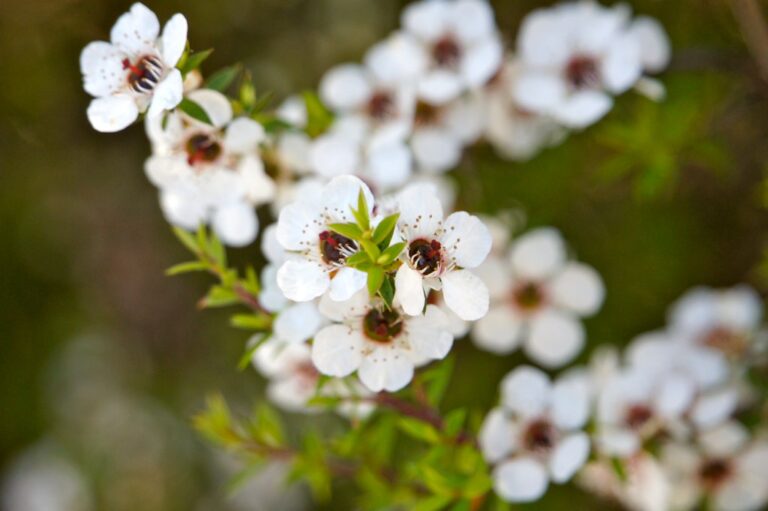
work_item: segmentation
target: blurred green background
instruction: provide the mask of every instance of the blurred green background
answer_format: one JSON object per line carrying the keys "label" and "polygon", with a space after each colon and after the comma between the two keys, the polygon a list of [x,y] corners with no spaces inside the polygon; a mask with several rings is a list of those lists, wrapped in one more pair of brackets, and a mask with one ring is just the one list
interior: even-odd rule
{"label": "blurred green background", "polygon": [[[4,0],[0,7],[0,470],[28,449],[69,459],[86,475],[95,510],[223,510],[312,509],[302,489],[277,497],[270,479],[233,499],[227,496],[227,479],[233,472],[232,462],[206,448],[189,426],[189,417],[201,408],[206,392],[219,390],[244,408],[261,398],[262,381],[250,370],[235,370],[247,333],[227,328],[225,313],[196,311],[195,303],[207,283],[205,277],[164,278],[163,270],[186,257],[161,216],[153,186],[144,177],[142,166],[149,149],[141,125],[111,136],[91,130],[84,115],[89,98],[81,89],[78,52],[91,40],[106,39],[114,20],[131,5],[129,1]],[[580,259],[598,268],[607,283],[608,297],[602,313],[588,321],[590,345],[627,343],[634,335],[663,325],[666,306],[692,284],[724,286],[747,281],[766,294],[765,272],[760,270],[766,231],[768,187],[763,184],[768,156],[768,85],[761,79],[726,0],[630,1],[635,12],[658,17],[670,33],[674,49],[672,67],[661,77],[669,93],[660,105],[631,92],[620,98],[608,118],[525,164],[503,162],[486,146],[472,147],[455,176],[462,186],[461,206],[484,213],[523,208],[530,226],[550,224],[561,229]],[[177,10],[187,15],[193,49],[216,48],[203,69],[210,72],[238,60],[251,71],[259,92],[274,91],[278,98],[313,86],[333,63],[360,59],[365,49],[396,27],[401,0],[190,0],[147,2],[163,22]],[[523,357],[498,358],[479,353],[466,342],[458,344],[457,371],[448,403],[487,407],[495,400],[497,380]],[[495,2],[499,25],[510,47],[521,18],[532,9],[552,2],[511,0]],[[537,509],[586,508],[595,504],[576,490],[555,489]],[[343,494],[328,509],[352,509]],[[237,251],[239,261],[256,256],[256,247]],[[305,423],[298,415],[290,418],[299,432]]]}

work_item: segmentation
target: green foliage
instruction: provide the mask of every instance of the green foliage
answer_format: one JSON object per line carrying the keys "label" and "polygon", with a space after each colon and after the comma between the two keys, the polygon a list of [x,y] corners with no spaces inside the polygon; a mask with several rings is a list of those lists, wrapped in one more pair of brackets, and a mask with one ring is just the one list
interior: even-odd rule
{"label": "green foliage", "polygon": [[243,68],[240,64],[235,64],[221,69],[212,74],[205,82],[205,86],[206,88],[221,92],[225,92],[235,80]]}
{"label": "green foliage", "polygon": [[207,49],[207,50],[196,52],[192,52],[186,51],[176,66],[181,72],[184,77],[190,72],[199,68],[204,61],[213,53],[214,49]]}
{"label": "green foliage", "polygon": [[194,119],[209,125],[213,123],[212,122],[205,110],[196,102],[184,97],[177,107],[183,112]]}
{"label": "green foliage", "polygon": [[302,95],[307,113],[307,124],[305,129],[307,134],[312,137],[316,137],[327,131],[334,119],[333,114],[328,110],[314,91],[305,91]]}

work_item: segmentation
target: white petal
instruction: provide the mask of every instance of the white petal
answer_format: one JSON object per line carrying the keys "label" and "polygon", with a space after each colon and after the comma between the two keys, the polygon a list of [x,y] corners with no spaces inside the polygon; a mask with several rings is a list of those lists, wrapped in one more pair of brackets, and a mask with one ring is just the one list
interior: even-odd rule
{"label": "white petal", "polygon": [[[493,251],[480,266],[473,269],[473,273],[479,276],[485,283],[489,290],[490,295],[493,301],[505,301],[513,287],[513,280],[510,269],[509,263],[498,254]],[[498,245],[494,244],[497,248],[506,247],[506,244]]]}
{"label": "white petal", "polygon": [[364,68],[356,64],[345,64],[333,68],[326,73],[321,80],[319,87],[320,98],[333,110],[347,111],[362,106],[368,99],[372,91]]}
{"label": "white petal", "polygon": [[365,196],[369,211],[371,215],[375,205],[373,195],[367,185],[358,178],[350,175],[335,177],[325,186],[322,192],[322,200],[325,208],[335,221],[344,222],[353,222],[354,219],[351,213],[351,208],[357,209],[358,200],[361,190]]}
{"label": "white petal", "polygon": [[108,96],[122,89],[126,83],[126,74],[121,62],[127,56],[116,47],[106,42],[99,41],[88,44],[82,51],[80,57],[80,67],[84,81],[84,89],[93,96],[97,97]]}
{"label": "white petal", "polygon": [[552,111],[557,105],[561,104],[566,96],[566,85],[562,79],[555,75],[547,73],[535,72],[528,72],[520,75],[513,85],[513,90],[514,98],[523,109],[539,113],[547,113]]}
{"label": "white petal", "polygon": [[397,200],[400,213],[398,225],[404,232],[408,242],[419,238],[432,239],[438,230],[443,220],[443,207],[436,194],[428,192],[419,186],[409,186],[398,195]]}
{"label": "white petal", "polygon": [[763,306],[760,297],[754,289],[745,285],[741,285],[725,291],[721,293],[717,305],[719,318],[723,325],[734,330],[750,330],[756,328],[760,322],[762,315]]}
{"label": "white petal", "polygon": [[186,45],[187,39],[188,26],[186,18],[181,14],[174,14],[166,23],[163,29],[161,44],[162,44],[162,56],[167,66],[172,67],[176,66],[184,51]]}
{"label": "white petal", "polygon": [[224,142],[227,151],[237,153],[249,153],[257,150],[259,145],[265,138],[265,132],[263,127],[257,122],[246,117],[239,117],[230,122],[227,127]]}
{"label": "white petal", "polygon": [[411,145],[415,159],[420,169],[430,173],[439,173],[448,171],[459,163],[463,148],[462,143],[455,135],[441,128],[423,128],[414,133],[411,139]]}
{"label": "white petal", "polygon": [[428,305],[424,315],[415,317],[407,320],[407,334],[411,345],[417,353],[429,359],[433,359],[437,360],[442,359],[448,354],[453,344],[453,336],[447,331],[448,319],[443,311],[434,305]]}
{"label": "white petal", "polygon": [[587,422],[590,412],[590,387],[588,377],[584,374],[580,373],[569,376],[560,377],[553,385],[552,398],[552,412],[553,420],[559,428],[568,430],[582,427]]}
{"label": "white petal", "polygon": [[422,277],[419,272],[411,268],[407,264],[403,264],[398,270],[395,277],[395,299],[401,306],[407,315],[416,316],[420,315],[424,309],[425,299],[425,295],[422,283]]}
{"label": "white petal", "polygon": [[687,292],[673,304],[670,310],[669,321],[672,324],[673,328],[683,334],[693,335],[697,335],[715,325],[717,320],[717,297],[714,291],[707,288],[698,287],[692,289]]}
{"label": "white petal", "polygon": [[605,93],[593,90],[583,90],[570,95],[567,99],[555,108],[551,113],[556,119],[568,127],[576,129],[584,128],[594,123],[604,116],[610,109],[613,105],[613,101],[611,97]]}
{"label": "white petal", "polygon": [[262,305],[270,312],[277,312],[285,308],[289,304],[288,300],[280,289],[277,283],[277,278],[278,266],[275,264],[268,264],[262,269],[261,276],[261,283],[262,287],[259,299]]}
{"label": "white petal", "polygon": [[502,355],[508,354],[517,349],[520,343],[523,324],[511,308],[501,305],[496,307],[491,307],[488,313],[474,324],[472,330],[472,338],[475,344],[480,348],[495,354]]}
{"label": "white petal", "polygon": [[177,69],[173,69],[163,81],[158,84],[154,91],[147,116],[151,118],[159,116],[163,112],[167,110],[171,110],[177,106],[183,98],[183,82],[181,72]]}
{"label": "white petal", "polygon": [[89,121],[94,129],[101,132],[117,132],[129,126],[138,118],[139,110],[134,100],[130,96],[116,95],[92,100],[87,110],[87,114]]}
{"label": "white petal", "polygon": [[310,156],[312,141],[305,133],[299,132],[284,132],[279,137],[276,143],[280,161],[287,169],[296,171],[297,173],[304,174],[308,173],[312,170]]}
{"label": "white petal", "polygon": [[469,42],[486,37],[495,31],[494,11],[486,0],[458,0],[452,3],[451,21],[456,34],[463,42]]}
{"label": "white petal", "polygon": [[717,427],[701,433],[699,436],[699,441],[702,447],[708,456],[721,457],[731,457],[743,449],[750,439],[750,433],[742,424],[734,421],[727,421]]}
{"label": "white petal", "polygon": [[711,393],[699,398],[690,413],[691,420],[700,428],[705,429],[713,427],[728,419],[734,412],[738,404],[738,392],[732,389],[725,389],[720,391]]}
{"label": "white petal", "polygon": [[667,35],[660,23],[656,20],[647,16],[638,16],[633,21],[629,30],[632,35],[639,41],[643,66],[647,71],[654,73],[661,71],[668,65],[671,55],[671,49],[669,40]]}
{"label": "white petal", "polygon": [[169,191],[162,191],[160,197],[160,202],[165,218],[171,223],[189,230],[196,230],[200,225],[206,221],[207,213],[206,208],[195,197]]}
{"label": "white petal", "polygon": [[600,74],[607,89],[615,94],[625,92],[639,79],[642,73],[641,49],[636,38],[627,34],[622,37],[617,38],[611,45],[600,66]]}
{"label": "white petal", "polygon": [[426,49],[418,39],[410,34],[403,32],[395,32],[391,37],[373,46],[367,53],[365,57],[365,63],[380,82],[387,84],[409,84],[423,75],[428,65],[429,61]]}
{"label": "white petal", "polygon": [[512,265],[516,274],[525,279],[538,280],[550,276],[562,267],[565,261],[565,247],[564,242],[558,231],[552,228],[540,228],[524,234],[515,241],[510,256]]}
{"label": "white petal", "polygon": [[541,365],[550,368],[560,367],[574,359],[580,353],[584,346],[585,336],[584,329],[579,321],[564,313],[550,310],[541,313],[531,323],[529,336],[525,345],[526,354]]}
{"label": "white petal", "polygon": [[575,433],[564,438],[557,446],[551,456],[549,463],[549,469],[553,482],[562,484],[570,480],[573,476],[584,464],[587,460],[590,450],[590,444],[589,437],[584,433]]}
{"label": "white petal", "polygon": [[673,419],[682,415],[689,407],[695,396],[696,388],[693,381],[683,375],[677,374],[673,374],[666,377],[660,385],[654,398],[655,408],[661,417]]}
{"label": "white petal", "polygon": [[322,323],[322,317],[318,311],[317,306],[312,302],[304,302],[302,303],[292,304],[280,313],[275,320],[273,329],[275,337],[290,343],[301,343],[313,337]]}
{"label": "white petal", "polygon": [[414,369],[413,364],[406,354],[391,346],[376,348],[363,359],[358,370],[358,375],[362,383],[371,391],[378,392],[385,390],[389,392],[395,392],[405,387],[412,380]]}
{"label": "white petal", "polygon": [[319,250],[319,234],[326,228],[321,222],[319,211],[311,205],[296,201],[281,209],[278,221],[276,235],[277,239],[286,250]]}
{"label": "white petal", "polygon": [[198,104],[207,114],[213,126],[219,128],[225,126],[232,118],[232,108],[230,103],[226,96],[219,92],[209,89],[198,89],[188,93],[188,98]]}
{"label": "white petal", "polygon": [[246,203],[235,203],[231,205],[217,208],[213,215],[211,220],[213,228],[224,244],[231,246],[239,247],[247,245],[254,241],[258,232],[258,220],[252,206]]}
{"label": "white petal", "polygon": [[478,277],[467,270],[453,270],[442,275],[440,279],[443,286],[443,294],[446,305],[460,318],[466,321],[472,321],[482,318],[489,310],[489,295],[487,287]]}
{"label": "white petal", "polygon": [[558,67],[566,62],[570,57],[573,51],[572,41],[570,37],[571,28],[566,25],[571,20],[565,20],[560,16],[553,16],[548,9],[540,9],[532,12],[525,17],[518,32],[517,45],[519,56],[525,62],[540,66],[549,66]]}
{"label": "white petal", "polygon": [[361,352],[365,341],[360,332],[343,325],[331,325],[320,330],[315,336],[312,348],[312,361],[320,372],[328,376],[343,377],[349,375],[359,367],[362,359]]}
{"label": "white petal", "polygon": [[491,249],[492,239],[490,232],[479,218],[462,211],[453,213],[445,220],[443,227],[444,232],[440,239],[444,249],[458,266],[465,268],[474,268],[478,266],[484,261]]}
{"label": "white petal", "polygon": [[303,260],[290,260],[283,263],[278,272],[278,285],[288,299],[296,301],[309,301],[323,294],[328,288],[330,281],[328,274],[320,264],[311,261]]}
{"label": "white petal", "polygon": [[549,407],[552,391],[552,386],[548,376],[538,369],[527,365],[522,365],[506,375],[500,384],[502,405],[508,410],[520,415],[525,418],[538,416]]}
{"label": "white petal", "polygon": [[595,313],[603,303],[605,291],[602,281],[598,273],[592,268],[586,265],[578,263],[569,263],[554,278],[550,286],[550,291],[554,300],[558,305],[571,311],[581,316],[587,316]]}
{"label": "white petal", "polygon": [[[254,354],[253,360],[254,364],[261,374],[268,377],[272,377],[289,374],[293,369],[297,363],[305,362],[310,360],[310,350],[308,345],[304,344],[290,344],[273,338],[260,345]],[[253,340],[257,340],[259,336],[254,336]]]}
{"label": "white petal", "polygon": [[515,438],[514,424],[507,418],[503,409],[498,407],[491,410],[485,418],[478,435],[478,441],[486,461],[490,463],[495,463],[505,458],[517,448]]}
{"label": "white petal", "polygon": [[462,92],[463,86],[462,77],[455,72],[443,69],[435,69],[424,75],[418,84],[418,93],[421,98],[428,103],[436,105],[442,105],[454,99]]}
{"label": "white petal", "polygon": [[495,468],[493,472],[494,486],[496,493],[504,500],[510,502],[531,502],[540,499],[546,492],[548,485],[548,477],[545,468],[536,460],[529,458],[519,458],[503,463]]}
{"label": "white petal", "polygon": [[255,153],[242,158],[237,168],[237,172],[240,174],[246,197],[251,204],[258,205],[268,202],[276,195],[276,186],[273,180],[267,174],[262,161]]}
{"label": "white petal", "polygon": [[409,32],[425,40],[430,41],[442,36],[448,25],[450,13],[450,9],[447,2],[441,2],[416,2],[409,5],[402,11],[401,20],[402,26]]}
{"label": "white petal", "polygon": [[466,83],[472,88],[477,88],[487,83],[498,71],[502,63],[503,55],[503,48],[500,39],[496,37],[491,37],[486,40],[472,47],[462,59],[461,64],[461,73]]}
{"label": "white petal", "polygon": [[154,53],[155,46],[160,30],[159,20],[154,13],[141,3],[134,3],[131,7],[130,11],[120,16],[111,31],[110,37],[112,44],[116,45],[123,50],[137,57],[145,53]]}
{"label": "white petal", "polygon": [[373,182],[375,187],[382,189],[389,189],[401,186],[407,181],[411,174],[412,166],[412,157],[410,149],[403,143],[393,143],[378,147],[370,151],[367,159],[365,172]]}
{"label": "white petal", "polygon": [[323,295],[320,300],[318,308],[321,314],[332,321],[343,322],[350,320],[355,321],[362,318],[366,314],[370,308],[370,298],[367,289],[362,289],[347,300],[342,302],[332,300],[327,294]]}
{"label": "white petal", "polygon": [[331,280],[330,286],[329,297],[335,301],[345,301],[349,299],[356,293],[366,286],[367,277],[366,273],[356,269],[348,267],[343,267],[337,271]]}
{"label": "white petal", "polygon": [[613,429],[599,432],[595,440],[601,450],[610,455],[624,458],[629,457],[636,453],[640,447],[640,440],[637,435],[632,431],[621,429]]}
{"label": "white petal", "polygon": [[310,163],[313,169],[320,175],[326,177],[331,177],[354,173],[358,170],[360,150],[358,142],[343,135],[332,133],[328,133],[317,138],[312,145],[310,152]]}

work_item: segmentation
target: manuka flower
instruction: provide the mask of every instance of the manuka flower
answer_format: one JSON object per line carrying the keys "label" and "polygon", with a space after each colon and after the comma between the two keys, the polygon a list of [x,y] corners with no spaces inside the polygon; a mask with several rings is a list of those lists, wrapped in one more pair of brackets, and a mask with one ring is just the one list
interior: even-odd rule
{"label": "manuka flower", "polygon": [[150,180],[161,189],[161,205],[169,221],[186,229],[194,229],[201,223],[210,222],[214,230],[224,243],[234,246],[246,245],[254,240],[258,231],[258,221],[252,206],[265,203],[275,195],[275,184],[266,174],[257,149],[264,138],[264,130],[256,121],[243,117],[232,119],[232,109],[226,97],[216,91],[200,89],[187,94],[208,114],[211,124],[199,121],[178,110],[168,114],[165,124],[158,118],[147,120],[147,131],[153,146],[153,155],[146,161],[145,170]]}
{"label": "manuka flower", "polygon": [[541,228],[526,233],[515,240],[506,260],[499,257],[491,257],[478,269],[478,273],[488,286],[491,296],[490,312],[473,326],[473,339],[479,347],[498,354],[508,354],[522,344],[527,355],[538,363],[548,367],[559,367],[573,359],[583,349],[585,333],[579,317],[595,314],[603,302],[604,290],[602,282],[596,271],[590,267],[567,259],[565,244],[559,232],[551,228]]}
{"label": "manuka flower", "polygon": [[134,3],[129,12],[121,16],[111,30],[110,43],[99,41],[91,43],[84,48],[80,57],[80,65],[86,91],[94,97],[87,111],[89,121],[96,130],[104,132],[113,132],[121,130],[133,123],[141,112],[147,112],[148,117],[156,117],[166,110],[173,109],[181,102],[183,95],[182,74],[175,67],[183,53],[187,38],[187,20],[180,14],[175,15],[166,23],[161,36],[159,21],[155,14],[141,3]]}
{"label": "manuka flower", "polygon": [[443,219],[443,207],[436,195],[424,194],[422,187],[412,187],[403,191],[398,197],[400,215],[398,223],[399,235],[406,246],[401,256],[402,264],[397,271],[395,279],[395,299],[410,316],[422,314],[426,302],[425,289],[441,291],[446,305],[461,319],[469,321],[481,318],[488,310],[488,290],[483,282],[467,268],[479,267],[491,249],[492,240],[490,232],[478,218],[465,212],[456,212]]}
{"label": "manuka flower", "polygon": [[332,376],[344,377],[356,371],[361,382],[370,390],[376,392],[384,390],[392,392],[402,389],[411,381],[415,367],[428,361],[445,358],[453,345],[453,337],[449,331],[448,320],[439,308],[429,304],[422,316],[408,316],[398,307],[389,308],[377,298],[370,298],[366,290],[357,293],[347,302],[335,302],[324,297],[320,304],[320,312],[335,323],[320,330],[314,339],[312,350],[312,360],[321,373]]}
{"label": "manuka flower", "polygon": [[287,298],[296,301],[308,301],[320,296],[328,291],[332,299],[339,301],[347,300],[356,292],[365,286],[367,277],[362,271],[346,266],[346,259],[359,249],[356,242],[332,230],[330,224],[354,221],[352,212],[362,190],[369,208],[368,215],[372,212],[374,203],[372,193],[361,180],[352,176],[341,176],[334,179],[324,187],[318,197],[292,202],[281,211],[277,226],[277,240],[290,255],[277,272],[278,284]]}
{"label": "manuka flower", "polygon": [[589,417],[590,393],[587,379],[579,374],[562,377],[553,384],[544,372],[529,366],[521,366],[507,375],[501,383],[502,398],[500,406],[492,410],[485,419],[479,435],[479,443],[486,460],[494,465],[493,476],[495,492],[503,499],[510,502],[528,502],[537,500],[543,496],[550,480],[556,483],[566,483],[587,460],[590,450],[590,442],[587,434],[581,430]]}

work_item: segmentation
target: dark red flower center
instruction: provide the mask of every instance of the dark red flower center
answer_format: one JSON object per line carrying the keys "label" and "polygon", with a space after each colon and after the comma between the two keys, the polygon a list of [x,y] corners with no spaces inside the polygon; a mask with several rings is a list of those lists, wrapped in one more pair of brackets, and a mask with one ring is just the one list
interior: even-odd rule
{"label": "dark red flower center", "polygon": [[646,405],[641,404],[637,404],[629,407],[626,412],[625,419],[626,425],[632,429],[636,430],[640,429],[652,419],[653,413],[651,409]]}
{"label": "dark red flower center", "polygon": [[715,349],[730,357],[738,357],[744,354],[747,349],[748,345],[747,341],[743,335],[726,328],[721,327],[717,327],[712,329],[702,338],[701,343],[707,346]]}
{"label": "dark red flower center", "polygon": [[576,89],[589,88],[597,87],[600,83],[600,76],[597,63],[594,58],[586,56],[576,56],[569,61],[566,67],[565,72],[566,79],[571,86]]}
{"label": "dark red flower center", "polygon": [[395,311],[388,309],[378,310],[380,309],[372,309],[363,317],[363,330],[367,338],[380,343],[386,343],[390,342],[402,332],[403,327],[400,315]]}
{"label": "dark red flower center", "polygon": [[537,309],[541,307],[545,300],[544,294],[540,286],[535,283],[528,282],[526,283],[522,283],[514,288],[512,295],[514,304],[520,309],[529,312]]}
{"label": "dark red flower center", "polygon": [[154,89],[160,80],[163,72],[163,67],[162,63],[157,57],[149,55],[141,58],[134,64],[127,58],[123,59],[122,63],[123,69],[128,71],[127,78],[128,83],[132,90],[139,93],[149,93]]}
{"label": "dark red flower center", "polygon": [[385,120],[394,117],[396,113],[396,106],[395,101],[391,93],[387,91],[378,91],[371,96],[367,105],[367,112],[370,117],[377,120]]}
{"label": "dark red flower center", "polygon": [[547,451],[553,448],[557,440],[558,433],[557,430],[551,422],[545,419],[540,419],[529,424],[524,433],[523,438],[523,444],[527,450],[534,451]]}
{"label": "dark red flower center", "polygon": [[414,123],[418,126],[427,126],[435,124],[439,121],[443,111],[440,108],[423,101],[418,101],[415,108],[414,117]]}
{"label": "dark red flower center", "polygon": [[187,160],[190,166],[199,163],[211,163],[218,159],[222,152],[222,148],[216,137],[210,134],[202,133],[191,136],[187,141],[185,147],[187,154]]}
{"label": "dark red flower center", "polygon": [[447,35],[438,40],[432,47],[432,56],[436,64],[441,67],[455,67],[457,66],[462,55],[462,50],[455,38],[451,35]]}
{"label": "dark red flower center", "polygon": [[329,264],[342,264],[345,260],[347,255],[356,249],[356,245],[354,241],[337,233],[330,231],[324,231],[319,234],[321,254],[325,262]]}
{"label": "dark red flower center", "polygon": [[718,458],[712,458],[704,461],[699,468],[698,474],[701,481],[704,486],[710,489],[718,487],[731,476],[733,468],[729,460]]}
{"label": "dark red flower center", "polygon": [[417,239],[411,242],[408,249],[409,258],[414,267],[424,275],[431,275],[439,270],[442,260],[442,245],[436,240]]}

